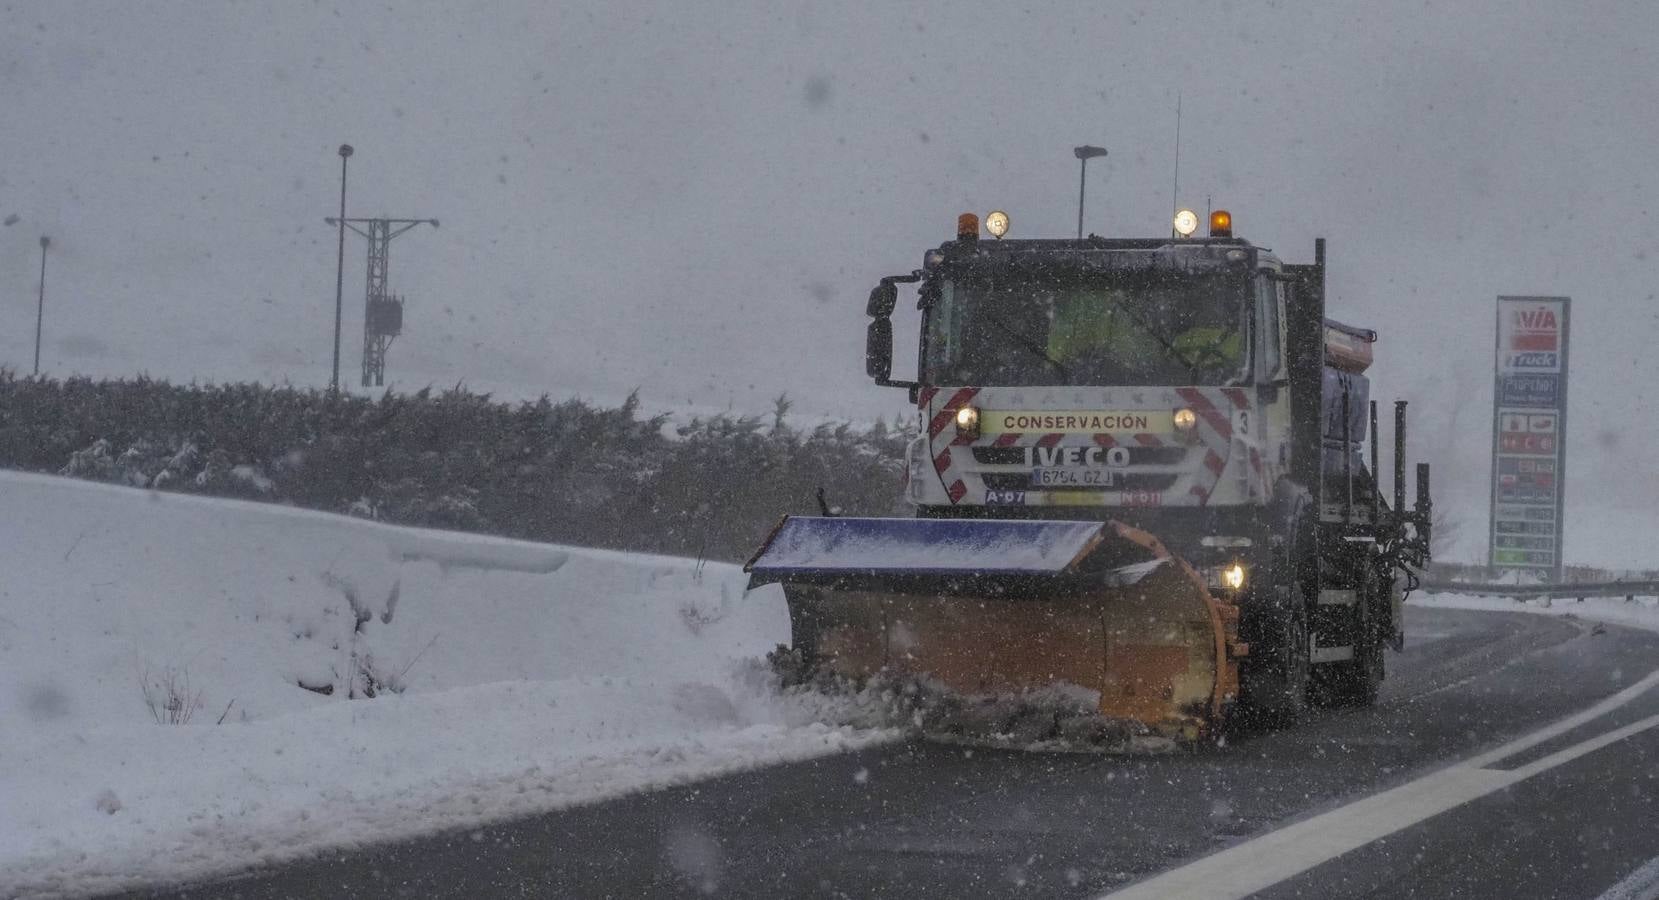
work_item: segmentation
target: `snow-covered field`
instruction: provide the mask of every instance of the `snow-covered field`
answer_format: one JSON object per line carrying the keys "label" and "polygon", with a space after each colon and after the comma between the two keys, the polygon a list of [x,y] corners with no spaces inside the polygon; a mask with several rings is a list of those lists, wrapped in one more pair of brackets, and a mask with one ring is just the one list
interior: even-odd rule
{"label": "snow-covered field", "polygon": [[[774,693],[756,659],[788,636],[787,616],[776,588],[743,597],[743,575],[733,566],[398,528],[288,508],[163,494],[15,473],[0,475],[0,896],[86,892],[198,876],[301,855],[554,808],[749,767],[843,750],[884,739],[883,733],[815,725],[810,711]],[[169,708],[167,682],[183,702]]]}

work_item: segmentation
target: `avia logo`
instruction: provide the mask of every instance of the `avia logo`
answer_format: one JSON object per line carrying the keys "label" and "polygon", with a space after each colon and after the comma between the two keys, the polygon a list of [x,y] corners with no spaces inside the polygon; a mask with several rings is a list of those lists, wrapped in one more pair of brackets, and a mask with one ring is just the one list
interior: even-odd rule
{"label": "avia logo", "polygon": [[1513,317],[1509,349],[1517,351],[1556,351],[1558,347],[1558,321],[1554,310],[1546,306],[1530,309],[1516,310]]}

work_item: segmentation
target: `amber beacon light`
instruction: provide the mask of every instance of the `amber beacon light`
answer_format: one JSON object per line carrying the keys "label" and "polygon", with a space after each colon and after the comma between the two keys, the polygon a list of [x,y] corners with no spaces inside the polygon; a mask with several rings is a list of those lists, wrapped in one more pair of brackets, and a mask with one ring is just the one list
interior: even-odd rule
{"label": "amber beacon light", "polygon": [[1223,210],[1216,210],[1210,213],[1209,228],[1210,237],[1232,238],[1232,219],[1229,211]]}
{"label": "amber beacon light", "polygon": [[962,240],[976,240],[979,232],[979,219],[976,214],[970,212],[959,214],[957,224],[957,239]]}

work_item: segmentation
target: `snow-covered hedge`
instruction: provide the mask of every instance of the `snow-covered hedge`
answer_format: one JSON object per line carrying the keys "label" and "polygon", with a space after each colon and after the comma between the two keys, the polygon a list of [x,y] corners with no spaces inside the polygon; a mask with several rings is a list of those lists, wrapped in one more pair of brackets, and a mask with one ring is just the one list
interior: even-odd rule
{"label": "snow-covered hedge", "polygon": [[786,420],[787,401],[769,417],[718,416],[671,427],[665,415],[643,415],[635,397],[618,408],[600,408],[578,400],[505,403],[460,389],[368,398],[254,384],[183,386],[143,378],[114,381],[31,379],[0,370],[0,466],[162,489],[273,501],[415,525],[479,531],[553,542],[734,560],[747,556],[781,514],[814,511],[818,487],[849,514],[894,513],[902,487],[903,433],[883,426],[823,425],[798,430]]}

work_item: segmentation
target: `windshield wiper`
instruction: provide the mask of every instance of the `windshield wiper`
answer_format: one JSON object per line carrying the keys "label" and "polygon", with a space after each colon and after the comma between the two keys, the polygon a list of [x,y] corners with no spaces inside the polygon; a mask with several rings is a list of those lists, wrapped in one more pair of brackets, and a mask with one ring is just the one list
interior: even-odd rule
{"label": "windshield wiper", "polygon": [[1069,368],[1053,358],[1039,345],[1023,334],[1017,331],[994,316],[983,311],[979,314],[1011,337],[1023,348],[1045,361],[1056,369],[1063,378],[1069,381],[1072,377]]}

